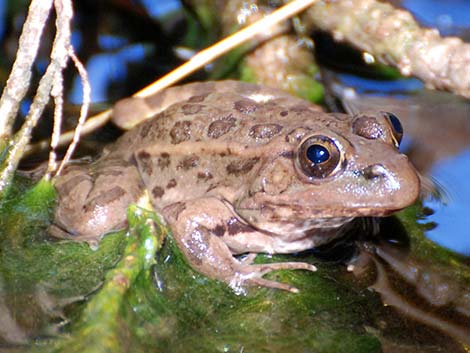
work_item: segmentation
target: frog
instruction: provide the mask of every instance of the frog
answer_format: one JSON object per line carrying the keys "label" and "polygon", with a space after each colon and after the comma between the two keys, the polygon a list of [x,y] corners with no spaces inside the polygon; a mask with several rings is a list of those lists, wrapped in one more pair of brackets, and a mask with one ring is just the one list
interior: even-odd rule
{"label": "frog", "polygon": [[298,270],[317,271],[313,264],[299,261],[262,263],[253,261],[257,254],[291,254],[319,247],[345,235],[355,218],[387,216],[414,203],[419,194],[420,180],[416,170],[399,148],[403,130],[398,118],[392,113],[384,112],[350,115],[339,113],[326,113],[318,106],[280,90],[259,85],[228,80],[211,82],[198,82],[172,87],[146,98],[132,97],[117,103],[112,111],[117,125],[124,126],[130,118],[137,118],[137,125],[104,150],[98,158],[89,164],[70,163],[55,181],[58,200],[50,230],[54,236],[97,243],[105,234],[127,227],[126,210],[129,204],[147,200],[168,225],[173,239],[191,267],[203,275],[226,283],[235,290],[257,286],[297,292],[297,287],[264,277],[274,270]]}

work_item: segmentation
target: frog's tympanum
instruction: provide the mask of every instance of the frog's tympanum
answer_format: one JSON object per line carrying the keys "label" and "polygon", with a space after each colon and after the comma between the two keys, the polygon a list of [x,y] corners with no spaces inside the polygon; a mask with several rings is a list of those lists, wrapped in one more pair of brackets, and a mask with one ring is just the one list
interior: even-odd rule
{"label": "frog's tympanum", "polygon": [[134,98],[116,105],[114,115],[121,123],[126,116],[155,114],[153,119],[143,121],[104,151],[101,157],[90,165],[69,165],[55,183],[58,194],[58,204],[52,229],[54,233],[80,240],[95,241],[106,233],[126,226],[126,207],[147,194],[156,210],[164,216],[179,247],[193,268],[210,277],[225,281],[236,289],[245,283],[296,291],[291,286],[262,278],[264,274],[277,269],[302,269],[314,271],[314,265],[299,262],[260,264],[251,264],[252,255],[240,260],[233,255],[248,253],[292,253],[318,246],[342,235],[353,217],[388,215],[413,203],[419,193],[419,179],[408,159],[398,151],[402,133],[400,122],[392,113],[382,113],[353,116],[323,113],[317,106],[274,89],[232,81],[192,84],[172,88],[147,99]]}

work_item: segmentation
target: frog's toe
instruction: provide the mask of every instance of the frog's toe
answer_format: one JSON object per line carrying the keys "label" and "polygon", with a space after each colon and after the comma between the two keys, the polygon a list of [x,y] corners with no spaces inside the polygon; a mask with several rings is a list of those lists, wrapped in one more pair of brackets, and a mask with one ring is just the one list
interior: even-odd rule
{"label": "frog's toe", "polygon": [[252,267],[257,268],[257,272],[261,273],[263,275],[269,272],[277,270],[307,270],[313,272],[317,271],[317,268],[313,265],[308,263],[302,262],[285,262],[281,263],[277,263],[259,264],[252,265]]}
{"label": "frog's toe", "polygon": [[259,286],[267,288],[272,288],[279,289],[291,292],[292,293],[298,293],[299,289],[293,286],[288,284],[275,281],[269,280],[262,278],[253,278],[247,281],[250,285]]}
{"label": "frog's toe", "polygon": [[295,293],[300,292],[297,288],[288,284],[270,280],[263,278],[263,276],[272,271],[288,269],[286,270],[295,270],[300,269],[314,272],[318,269],[314,265],[303,262],[286,262],[284,263],[256,264],[243,266],[241,270],[230,282],[230,286],[237,291],[244,284],[284,290]]}

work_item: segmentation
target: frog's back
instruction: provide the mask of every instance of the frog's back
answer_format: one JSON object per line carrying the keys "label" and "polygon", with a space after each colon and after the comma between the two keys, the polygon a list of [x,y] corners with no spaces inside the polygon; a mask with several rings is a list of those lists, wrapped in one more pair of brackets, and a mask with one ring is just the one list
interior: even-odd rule
{"label": "frog's back", "polygon": [[202,85],[201,92],[196,92],[186,100],[172,105],[152,118],[140,124],[134,129],[123,136],[113,148],[113,150],[130,152],[156,144],[166,144],[177,145],[186,141],[198,142],[202,141],[213,142],[237,142],[250,146],[267,143],[274,137],[284,132],[290,127],[302,125],[305,121],[316,122],[320,125],[324,125],[325,116],[318,107],[303,100],[288,95],[280,91],[262,88],[258,85],[244,84],[237,83],[234,87],[238,89],[245,88],[246,92],[235,91],[227,92],[227,82],[223,81],[224,91],[204,91],[209,87],[214,89],[223,86],[212,83],[203,84],[199,82],[198,86]]}

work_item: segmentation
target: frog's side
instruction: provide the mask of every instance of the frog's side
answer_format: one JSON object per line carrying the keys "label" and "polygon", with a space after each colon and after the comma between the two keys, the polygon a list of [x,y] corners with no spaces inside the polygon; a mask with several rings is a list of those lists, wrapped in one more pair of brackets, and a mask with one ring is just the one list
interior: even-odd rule
{"label": "frog's side", "polygon": [[273,89],[231,81],[222,81],[215,83],[198,83],[174,88],[140,103],[136,100],[130,103],[145,105],[143,111],[157,110],[169,93],[181,95],[184,99],[137,126],[104,151],[100,159],[88,166],[70,165],[55,183],[59,198],[53,228],[56,234],[60,230],[79,240],[97,240],[104,233],[126,226],[125,210],[128,204],[136,201],[147,191],[154,207],[165,217],[180,248],[194,268],[207,276],[225,281],[235,287],[243,283],[293,290],[290,286],[264,279],[263,275],[275,269],[315,269],[312,265],[304,263],[251,264],[249,260],[240,261],[232,255],[244,253],[291,253],[315,247],[341,235],[350,219],[360,216],[383,216],[410,205],[416,199],[419,189],[418,176],[406,157],[397,151],[401,133],[399,123],[387,113],[380,113],[375,116],[350,116],[339,114],[326,114],[312,104]]}

